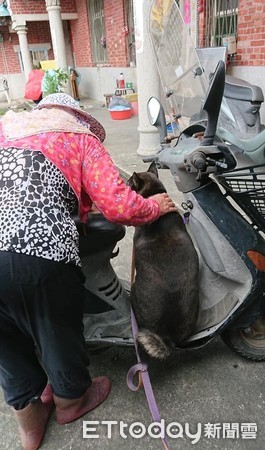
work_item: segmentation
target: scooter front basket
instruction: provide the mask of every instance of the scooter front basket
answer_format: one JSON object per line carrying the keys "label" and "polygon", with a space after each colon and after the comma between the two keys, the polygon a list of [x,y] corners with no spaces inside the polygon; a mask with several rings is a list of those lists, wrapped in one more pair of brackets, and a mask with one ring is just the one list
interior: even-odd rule
{"label": "scooter front basket", "polygon": [[251,222],[263,232],[265,232],[265,164],[261,164],[237,169],[230,172],[223,172],[215,176],[215,177],[225,189],[228,196],[230,196],[247,215]]}

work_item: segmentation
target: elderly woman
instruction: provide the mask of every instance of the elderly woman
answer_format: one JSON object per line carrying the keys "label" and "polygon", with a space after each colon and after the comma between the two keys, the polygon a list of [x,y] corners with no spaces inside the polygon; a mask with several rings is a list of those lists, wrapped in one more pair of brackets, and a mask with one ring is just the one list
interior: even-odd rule
{"label": "elderly woman", "polygon": [[88,369],[89,361],[84,342],[82,316],[84,288],[79,255],[77,230],[71,214],[78,204],[80,220],[85,221],[93,203],[110,221],[128,225],[139,225],[156,220],[159,216],[175,210],[175,206],[167,194],[161,194],[145,199],[133,191],[123,182],[110,156],[102,144],[105,137],[105,130],[92,116],[80,109],[79,104],[68,95],[62,93],[46,96],[33,111],[16,113],[10,111],[4,116],[0,126],[0,378],[6,402],[13,408],[18,424],[23,447],[27,450],[37,449],[41,443],[49,415],[55,403],[56,422],[63,424],[74,421],[103,402],[110,392],[110,382],[107,377],[90,378]]}

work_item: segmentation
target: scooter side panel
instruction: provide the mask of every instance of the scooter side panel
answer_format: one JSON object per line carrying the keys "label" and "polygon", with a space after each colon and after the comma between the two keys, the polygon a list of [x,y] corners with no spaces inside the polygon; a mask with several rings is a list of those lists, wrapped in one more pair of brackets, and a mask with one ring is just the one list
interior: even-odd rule
{"label": "scooter side panel", "polygon": [[[253,301],[257,295],[262,296],[264,281],[264,277],[253,265],[246,255],[246,251],[250,249],[257,249],[265,254],[265,246],[263,240],[259,234],[230,204],[225,198],[216,184],[213,182],[184,196],[188,200],[192,201],[193,207],[191,211],[190,226],[191,234],[194,238],[199,251],[201,260],[200,281],[201,290],[200,295],[200,302],[201,306],[197,328],[202,337],[214,334],[227,324],[232,318]],[[198,339],[197,333],[190,340]]]}

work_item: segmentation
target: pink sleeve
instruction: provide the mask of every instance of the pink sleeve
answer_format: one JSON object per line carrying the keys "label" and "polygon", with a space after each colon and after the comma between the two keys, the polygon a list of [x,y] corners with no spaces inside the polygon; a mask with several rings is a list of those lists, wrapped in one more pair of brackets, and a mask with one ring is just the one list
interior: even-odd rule
{"label": "pink sleeve", "polygon": [[106,218],[113,222],[135,226],[144,224],[156,220],[160,215],[160,208],[156,201],[152,199],[145,199],[132,190],[129,186],[127,186],[121,177],[118,170],[115,166],[113,161],[101,143],[90,137],[89,144],[85,146],[83,157],[82,178],[82,186],[93,202]]}

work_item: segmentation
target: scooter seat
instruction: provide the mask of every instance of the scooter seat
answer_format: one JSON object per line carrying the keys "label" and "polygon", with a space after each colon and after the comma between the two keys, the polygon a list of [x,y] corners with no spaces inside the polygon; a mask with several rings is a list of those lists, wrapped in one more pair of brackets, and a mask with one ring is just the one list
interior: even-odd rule
{"label": "scooter seat", "polygon": [[244,80],[234,77],[226,75],[225,80],[224,97],[240,100],[254,102],[263,103],[264,99],[263,93],[261,88],[255,85],[253,85]]}
{"label": "scooter seat", "polygon": [[80,256],[86,255],[89,253],[97,252],[109,246],[114,245],[125,236],[125,226],[118,224],[113,223],[108,221],[101,213],[93,213],[88,214],[88,220],[86,223],[82,223],[77,215],[73,216],[79,234]]}

